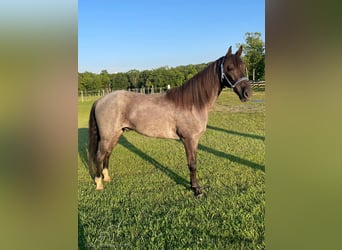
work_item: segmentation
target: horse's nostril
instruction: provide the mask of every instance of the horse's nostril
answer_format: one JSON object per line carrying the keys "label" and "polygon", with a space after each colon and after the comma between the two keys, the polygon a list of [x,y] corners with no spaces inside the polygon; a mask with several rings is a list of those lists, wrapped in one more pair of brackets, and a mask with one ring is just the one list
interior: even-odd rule
{"label": "horse's nostril", "polygon": [[248,98],[249,96],[247,91],[243,91],[245,92],[243,94],[245,98]]}

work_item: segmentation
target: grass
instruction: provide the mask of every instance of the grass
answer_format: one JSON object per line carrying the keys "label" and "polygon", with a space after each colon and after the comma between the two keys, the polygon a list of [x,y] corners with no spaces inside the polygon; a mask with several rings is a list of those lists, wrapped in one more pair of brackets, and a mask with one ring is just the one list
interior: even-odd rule
{"label": "grass", "polygon": [[255,92],[253,99],[258,101],[241,103],[236,95],[230,91],[224,91],[220,96],[214,108],[209,114],[209,121],[207,131],[201,138],[198,153],[198,180],[206,195],[196,199],[189,187],[189,177],[183,145],[179,141],[148,138],[132,132],[126,132],[113,152],[110,163],[111,183],[105,183],[105,190],[98,192],[88,173],[87,164],[87,125],[90,107],[94,99],[89,98],[83,102],[79,101],[78,133],[79,137],[78,148],[79,153],[78,170],[78,211],[79,249],[264,249],[265,182],[265,163],[264,152],[265,148],[264,127],[265,113],[264,92]]}

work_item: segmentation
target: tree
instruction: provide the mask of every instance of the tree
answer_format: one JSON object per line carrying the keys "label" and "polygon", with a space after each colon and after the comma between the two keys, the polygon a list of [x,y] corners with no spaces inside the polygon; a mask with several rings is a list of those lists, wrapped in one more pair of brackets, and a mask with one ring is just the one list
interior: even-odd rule
{"label": "tree", "polygon": [[151,73],[151,71],[149,70],[145,70],[141,72],[140,72],[138,80],[138,86],[139,88],[144,87],[150,87],[152,86],[150,80],[149,82],[149,77]]}
{"label": "tree", "polygon": [[197,70],[195,69],[194,65],[189,64],[191,65],[187,66],[186,75],[186,80],[188,80],[192,78],[193,76],[197,74]]}
{"label": "tree", "polygon": [[113,74],[111,78],[112,86],[112,88],[113,90],[126,89],[128,88],[129,84],[128,78],[126,73],[115,73],[117,74]]}
{"label": "tree", "polygon": [[100,74],[100,78],[102,83],[102,87],[105,89],[107,90],[105,91],[109,91],[110,87],[110,78],[108,73],[107,70],[102,70]]}
{"label": "tree", "polygon": [[238,48],[241,45],[243,46],[243,55],[248,71],[249,79],[253,79],[253,70],[255,70],[255,80],[264,80],[265,78],[265,45],[263,41],[261,39],[261,33],[259,32],[247,32],[245,35],[245,44],[236,44]]}
{"label": "tree", "polygon": [[140,72],[138,70],[134,69],[127,72],[127,73],[130,84],[131,84],[130,87],[137,87],[138,83],[139,76]]}
{"label": "tree", "polygon": [[163,87],[161,86],[162,80],[162,72],[159,67],[158,69],[155,69],[151,71],[151,74],[150,74],[148,79],[149,83],[150,84],[155,87]]}
{"label": "tree", "polygon": [[102,79],[101,75],[96,75],[93,82],[92,87],[93,90],[99,90],[103,88],[102,80],[101,77]]}
{"label": "tree", "polygon": [[180,86],[185,80],[184,75],[179,71],[175,69],[171,69],[169,70],[170,76],[170,84],[172,87],[175,86]]}
{"label": "tree", "polygon": [[93,86],[94,80],[96,76],[94,73],[89,72],[85,72],[83,73],[79,73],[78,76],[78,89],[81,90],[85,91],[86,90],[88,91],[93,89]]}

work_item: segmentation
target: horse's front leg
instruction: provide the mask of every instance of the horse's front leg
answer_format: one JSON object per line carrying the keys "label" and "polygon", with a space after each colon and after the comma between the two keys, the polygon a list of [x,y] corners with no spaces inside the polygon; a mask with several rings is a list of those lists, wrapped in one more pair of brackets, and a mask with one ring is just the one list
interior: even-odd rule
{"label": "horse's front leg", "polygon": [[182,140],[185,148],[187,159],[188,166],[190,173],[190,182],[191,186],[194,191],[195,196],[198,196],[202,194],[201,188],[198,183],[196,175],[196,160],[198,143],[198,139],[191,138],[187,138]]}

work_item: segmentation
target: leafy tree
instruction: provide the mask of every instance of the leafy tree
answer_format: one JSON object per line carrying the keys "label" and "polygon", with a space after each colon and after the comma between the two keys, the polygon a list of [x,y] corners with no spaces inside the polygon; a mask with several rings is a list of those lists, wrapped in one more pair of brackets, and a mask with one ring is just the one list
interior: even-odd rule
{"label": "leafy tree", "polygon": [[93,88],[93,83],[96,76],[94,73],[89,72],[85,72],[83,73],[79,73],[78,76],[78,89],[81,90],[85,91],[86,90],[92,90]]}
{"label": "leafy tree", "polygon": [[107,70],[102,70],[100,74],[100,78],[102,85],[103,88],[109,90],[110,88],[110,78],[108,73]]}
{"label": "leafy tree", "polygon": [[173,86],[179,86],[183,84],[185,80],[184,74],[183,74],[179,71],[176,69],[171,69],[169,70],[170,76],[170,85]]}
{"label": "leafy tree", "polygon": [[242,45],[244,49],[243,50],[244,60],[246,64],[248,71],[249,79],[252,79],[253,73],[253,68],[255,71],[255,80],[264,80],[265,78],[265,45],[263,41],[261,39],[261,33],[259,32],[247,32],[245,35],[245,44],[237,44],[237,48],[241,45]]}
{"label": "leafy tree", "polygon": [[95,90],[99,90],[103,88],[102,79],[101,75],[97,75],[95,76],[92,86],[94,87],[91,89]]}
{"label": "leafy tree", "polygon": [[83,91],[86,90],[86,81],[85,83],[83,74],[79,73],[78,74],[78,89],[79,91]]}
{"label": "leafy tree", "polygon": [[197,72],[197,73],[201,71],[206,68],[209,64],[210,63],[203,63],[201,64],[193,65]]}
{"label": "leafy tree", "polygon": [[185,78],[187,80],[191,79],[192,77],[198,73],[196,69],[193,65],[189,65],[186,69],[186,73]]}
{"label": "leafy tree", "polygon": [[140,72],[138,70],[134,69],[129,71],[128,70],[127,75],[130,83],[130,87],[137,87],[138,83],[139,76]]}
{"label": "leafy tree", "polygon": [[160,69],[154,69],[156,70],[152,70],[150,75],[148,79],[149,83],[154,86],[156,87],[160,87],[162,85],[160,85],[162,80],[161,76],[161,72]]}
{"label": "leafy tree", "polygon": [[126,73],[116,73],[111,76],[112,89],[115,90],[123,89],[127,89],[129,85],[129,82],[128,77]]}
{"label": "leafy tree", "polygon": [[150,70],[145,70],[141,72],[140,72],[138,80],[138,86],[139,88],[144,87],[151,87],[152,85],[150,81],[149,80],[149,79],[151,72]]}

